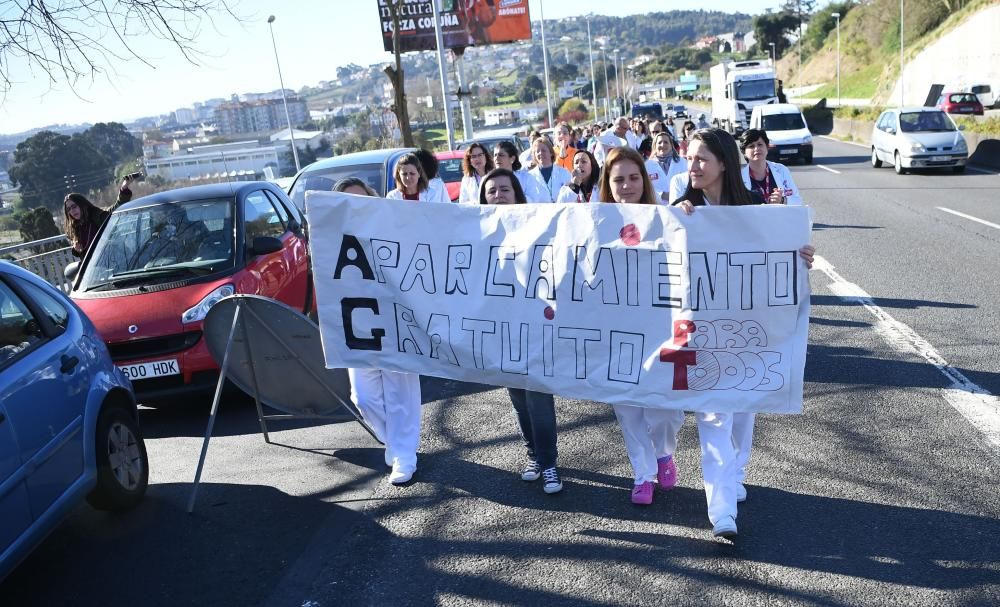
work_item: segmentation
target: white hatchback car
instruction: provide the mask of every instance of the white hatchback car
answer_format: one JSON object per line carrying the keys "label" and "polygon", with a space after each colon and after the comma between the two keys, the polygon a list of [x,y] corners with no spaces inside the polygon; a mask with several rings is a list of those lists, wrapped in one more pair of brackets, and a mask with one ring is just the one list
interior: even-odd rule
{"label": "white hatchback car", "polygon": [[872,131],[871,163],[874,168],[882,167],[883,162],[892,164],[897,174],[904,174],[908,169],[925,168],[950,168],[958,174],[965,171],[969,153],[967,144],[959,129],[948,115],[937,108],[925,107],[888,109],[881,114]]}

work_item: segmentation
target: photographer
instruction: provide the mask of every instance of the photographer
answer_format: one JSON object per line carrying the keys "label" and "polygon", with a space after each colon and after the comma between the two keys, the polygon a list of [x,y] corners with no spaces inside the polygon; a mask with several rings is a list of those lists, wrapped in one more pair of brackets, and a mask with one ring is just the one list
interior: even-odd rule
{"label": "photographer", "polygon": [[64,197],[64,218],[65,232],[72,246],[72,253],[75,257],[82,258],[93,241],[103,223],[118,206],[132,200],[132,192],[128,186],[130,182],[142,180],[144,176],[139,171],[125,176],[120,186],[116,202],[110,209],[105,210],[96,206],[81,194],[73,192]]}

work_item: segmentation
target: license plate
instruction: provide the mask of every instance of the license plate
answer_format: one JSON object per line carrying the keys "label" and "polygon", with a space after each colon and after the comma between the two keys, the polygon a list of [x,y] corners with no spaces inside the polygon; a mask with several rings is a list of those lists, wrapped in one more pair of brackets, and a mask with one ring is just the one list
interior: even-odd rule
{"label": "license plate", "polygon": [[932,156],[931,159],[932,162],[943,162],[951,160],[952,159],[948,156]]}
{"label": "license plate", "polygon": [[178,362],[176,359],[165,360],[127,365],[117,365],[131,381],[137,380],[181,374],[180,373]]}
{"label": "license plate", "polygon": [[798,148],[782,148],[784,149],[780,149],[779,154],[784,155],[791,154],[795,154],[799,152]]}

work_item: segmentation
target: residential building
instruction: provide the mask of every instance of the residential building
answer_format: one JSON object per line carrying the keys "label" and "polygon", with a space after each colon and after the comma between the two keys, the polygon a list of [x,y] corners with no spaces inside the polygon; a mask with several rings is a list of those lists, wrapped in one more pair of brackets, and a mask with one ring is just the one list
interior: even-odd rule
{"label": "residential building", "polygon": [[160,158],[146,158],[145,163],[146,175],[158,175],[170,181],[196,181],[210,179],[223,179],[242,180],[263,179],[267,168],[271,167],[279,172],[286,162],[285,156],[290,154],[290,146],[284,142],[269,146],[260,146],[256,140],[190,147],[187,152]]}
{"label": "residential building", "polygon": [[[263,99],[250,102],[232,102],[220,105],[214,110],[214,117],[221,134],[226,135],[274,131],[287,125],[283,104],[280,99]],[[304,123],[310,119],[305,100],[293,96],[287,100],[289,117],[293,126]]]}

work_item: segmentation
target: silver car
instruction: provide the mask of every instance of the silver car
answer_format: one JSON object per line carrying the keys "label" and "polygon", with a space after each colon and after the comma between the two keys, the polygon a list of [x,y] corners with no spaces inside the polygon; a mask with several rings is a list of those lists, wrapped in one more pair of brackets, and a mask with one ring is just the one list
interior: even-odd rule
{"label": "silver car", "polygon": [[881,114],[872,131],[871,163],[874,168],[879,168],[884,163],[892,163],[897,174],[903,174],[910,169],[923,168],[951,168],[956,173],[964,173],[969,154],[967,144],[959,129],[947,114],[937,108],[921,107],[889,109]]}

